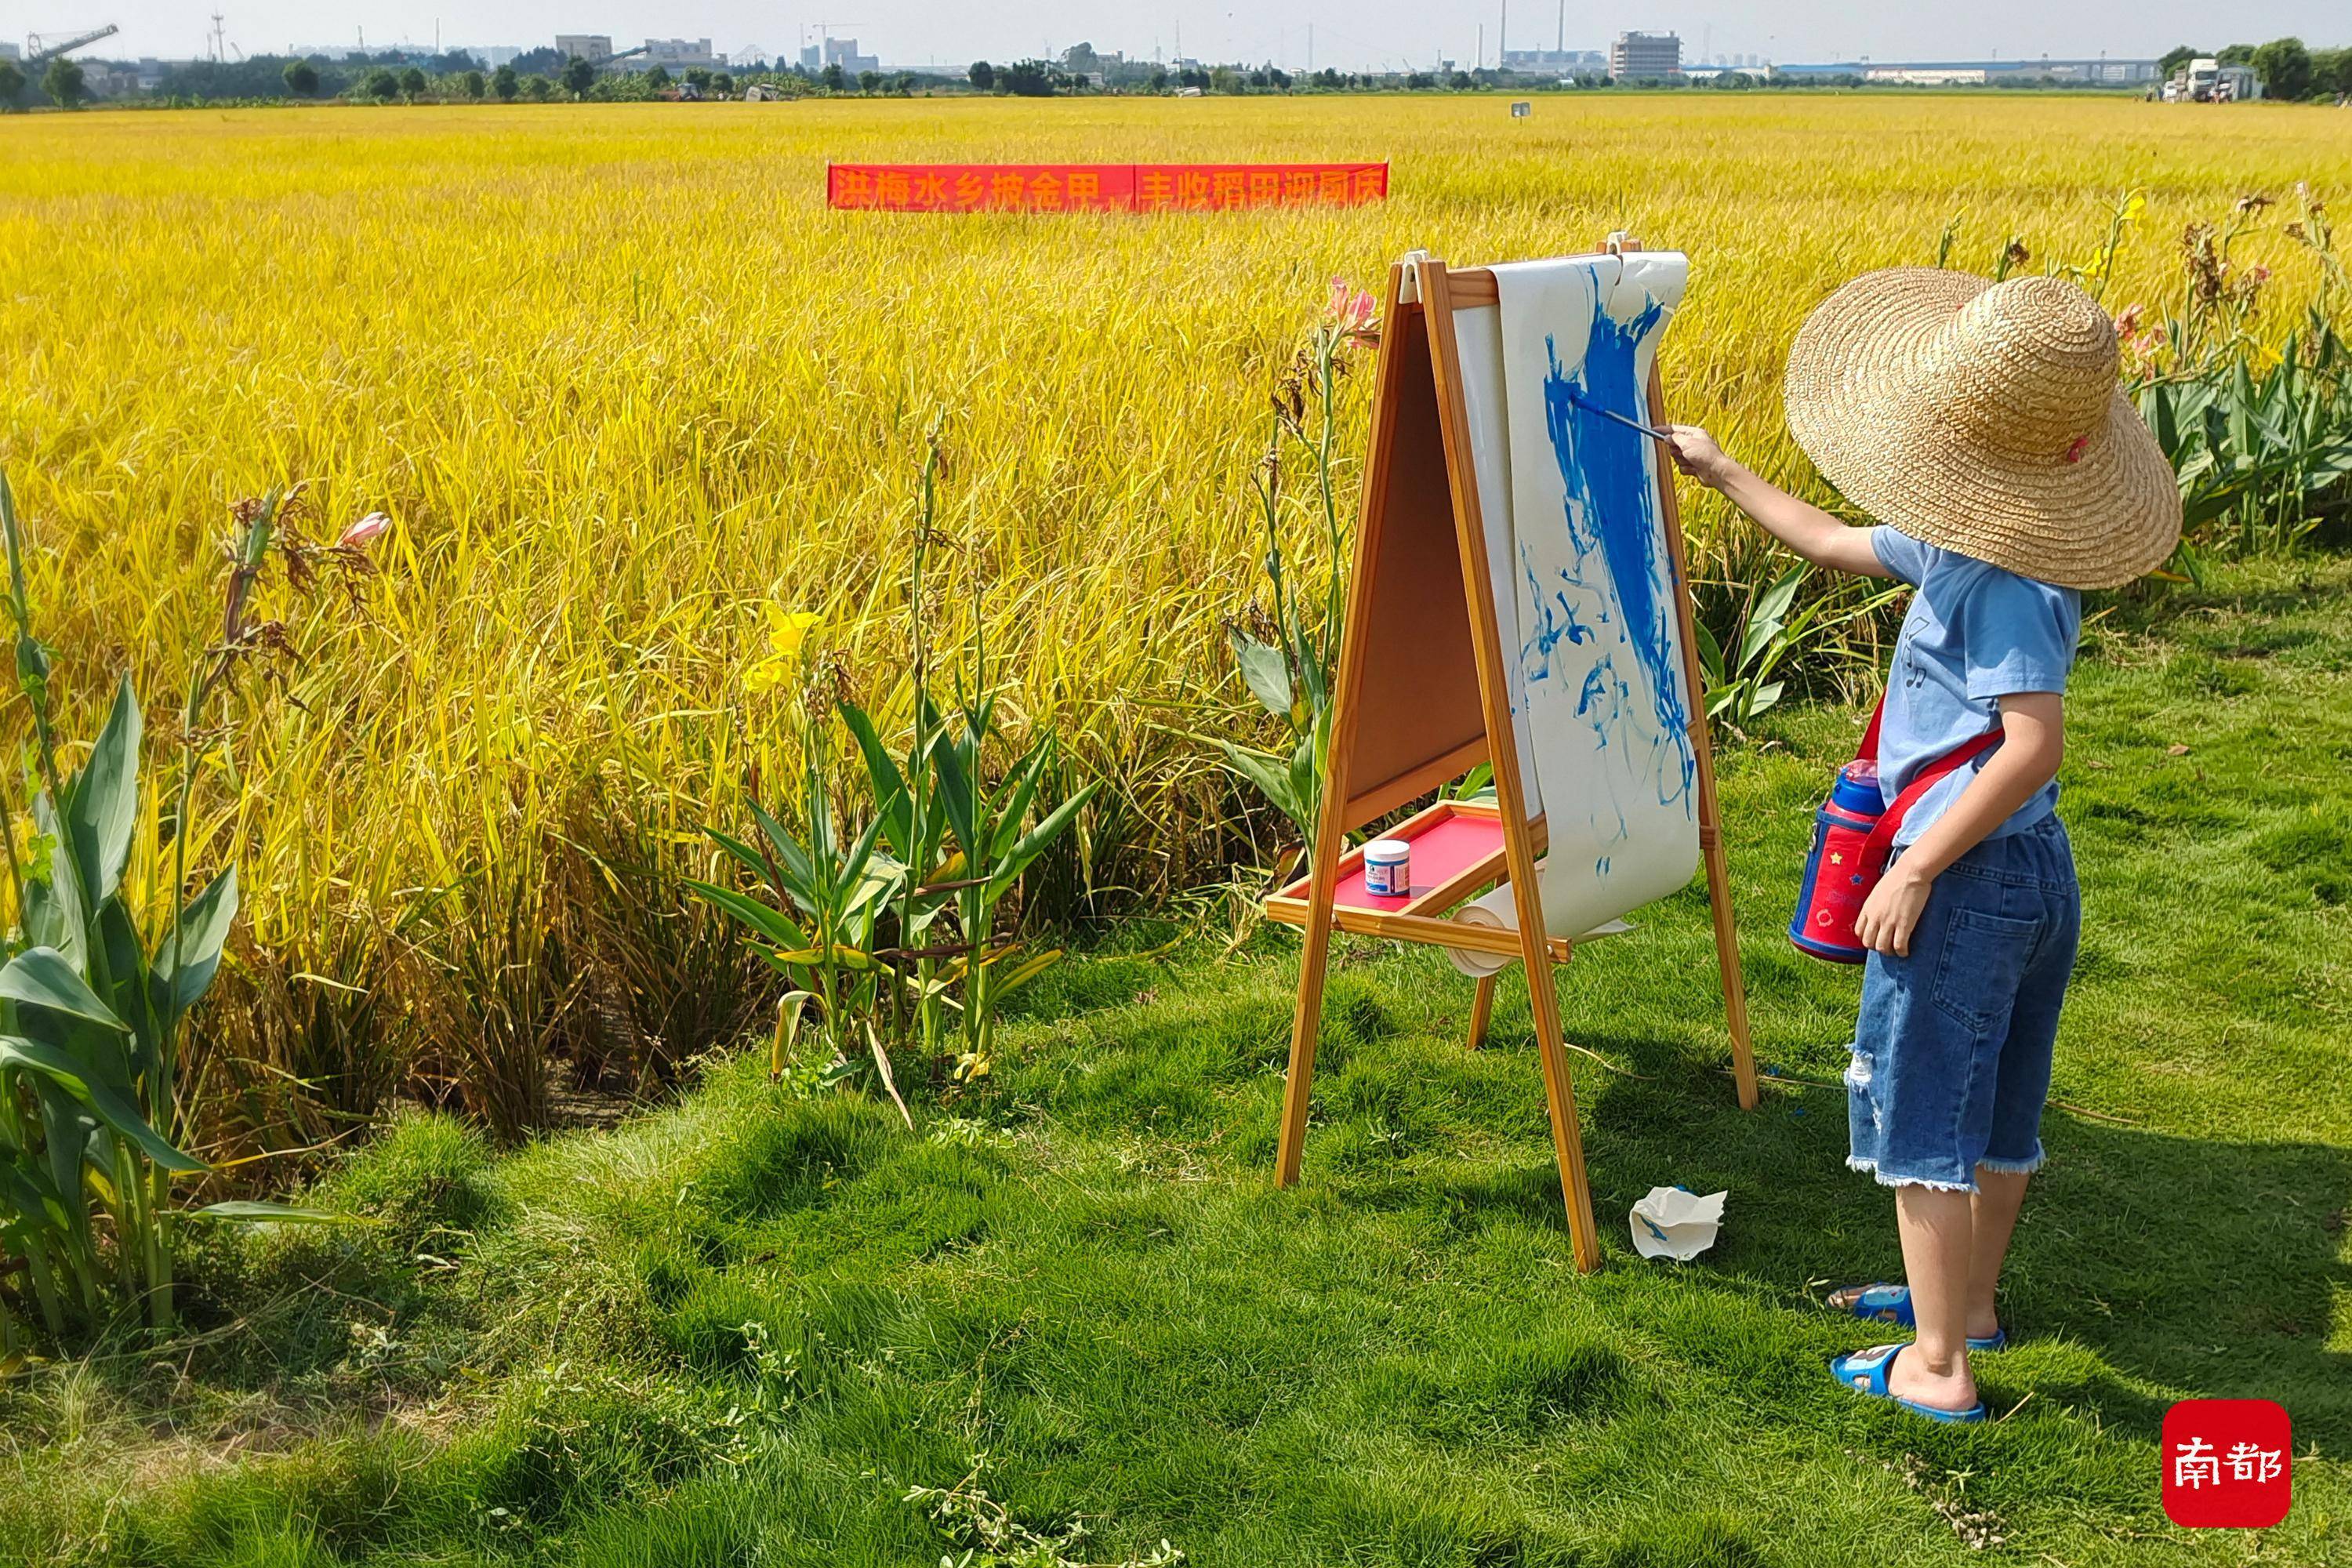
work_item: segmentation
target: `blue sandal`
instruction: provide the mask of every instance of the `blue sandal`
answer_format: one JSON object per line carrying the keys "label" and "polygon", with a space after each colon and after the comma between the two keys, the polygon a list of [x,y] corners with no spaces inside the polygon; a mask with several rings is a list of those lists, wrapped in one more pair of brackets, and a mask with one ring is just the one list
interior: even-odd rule
{"label": "blue sandal", "polygon": [[[1849,1288],[1854,1298],[1844,1309],[1858,1319],[1893,1323],[1906,1328],[1916,1328],[1916,1319],[1907,1284],[1874,1283],[1865,1287]],[[1966,1340],[1967,1349],[1974,1354],[2006,1350],[2008,1342],[2005,1328],[1988,1337],[1970,1337]],[[1836,1296],[1848,1293],[1843,1290],[1832,1293],[1832,1303]]]}
{"label": "blue sandal", "polygon": [[1888,1374],[1897,1356],[1907,1346],[1897,1343],[1879,1346],[1832,1359],[1830,1369],[1842,1384],[1864,1396],[1887,1400],[1929,1420],[1948,1424],[1980,1423],[1987,1419],[1987,1409],[1981,1401],[1966,1410],[1953,1410],[1927,1405],[1893,1394],[1888,1386]]}

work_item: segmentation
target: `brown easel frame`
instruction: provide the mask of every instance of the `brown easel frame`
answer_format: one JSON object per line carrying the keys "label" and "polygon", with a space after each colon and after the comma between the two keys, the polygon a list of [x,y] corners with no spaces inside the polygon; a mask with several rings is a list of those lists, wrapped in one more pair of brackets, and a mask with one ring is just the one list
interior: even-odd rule
{"label": "brown easel frame", "polygon": [[[1391,268],[1383,310],[1370,444],[1318,831],[1307,875],[1266,900],[1268,917],[1304,926],[1304,948],[1277,1156],[1277,1184],[1294,1185],[1300,1174],[1330,936],[1333,929],[1520,959],[1528,978],[1534,1028],[1576,1265],[1583,1272],[1599,1267],[1600,1252],[1555,981],[1573,945],[1546,933],[1535,867],[1548,842],[1544,819],[1527,816],[1458,359],[1454,311],[1499,303],[1495,274],[1415,257]],[[1495,803],[1439,802],[1394,832],[1406,837],[1442,815],[1494,817],[1502,827],[1499,849],[1389,910],[1335,905],[1338,884],[1361,863],[1346,835],[1444,785],[1483,762],[1492,765]],[[1692,715],[1698,822],[1740,1107],[1754,1110],[1758,1095],[1693,621],[1678,506],[1669,468],[1660,489]],[[1513,889],[1517,931],[1469,926],[1444,917],[1454,905],[1499,881]],[[1488,1027],[1497,974],[1477,980],[1467,1044],[1477,1048]],[[1664,421],[1660,377],[1654,363],[1647,391],[1651,423]],[[1640,247],[1612,235],[1608,250],[1624,254]]]}

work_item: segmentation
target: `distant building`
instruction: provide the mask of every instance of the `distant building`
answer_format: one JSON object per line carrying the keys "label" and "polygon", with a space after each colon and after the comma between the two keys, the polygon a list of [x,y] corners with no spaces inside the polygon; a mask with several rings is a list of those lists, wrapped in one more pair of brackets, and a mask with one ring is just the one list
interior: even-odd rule
{"label": "distant building", "polygon": [[1989,79],[1988,72],[1983,68],[1952,67],[1871,67],[1864,75],[1867,81],[1917,86],[1986,85]]}
{"label": "distant building", "polygon": [[859,53],[856,39],[837,39],[826,36],[818,45],[802,48],[800,55],[802,67],[814,76],[830,65],[838,65],[845,74],[853,78],[865,71],[878,71],[880,68],[879,57]]}
{"label": "distant building", "polygon": [[1670,78],[1681,74],[1681,42],[1677,34],[1660,35],[1629,32],[1620,34],[1608,50],[1608,74],[1619,80]]}
{"label": "distant building", "polygon": [[105,61],[93,61],[84,65],[83,92],[93,100],[109,100],[130,96],[140,89],[138,72],[129,65]]}
{"label": "distant building", "polygon": [[576,58],[593,63],[608,58],[614,54],[612,36],[606,35],[559,35],[555,38],[555,47],[558,53],[568,58]]}
{"label": "distant building", "polygon": [[2158,62],[2153,59],[2058,58],[2037,57],[2031,58],[1983,60],[1855,61],[1778,65],[1769,68],[1774,78],[1797,80],[1850,77],[1872,81],[1921,85],[2018,85],[2044,81],[2089,85],[2127,86],[2156,82],[2162,77]]}
{"label": "distant building", "polygon": [[0,42],[0,59],[21,63],[22,56],[20,46],[15,43]]}
{"label": "distant building", "polygon": [[1533,49],[1529,50],[1504,50],[1501,63],[1506,70],[1533,75],[1571,76],[1581,73],[1597,74],[1608,69],[1608,57],[1600,51],[1567,49]]}
{"label": "distant building", "polygon": [[490,46],[470,51],[481,61],[485,68],[494,70],[502,66],[509,65],[525,51],[515,46]]}
{"label": "distant building", "polygon": [[725,56],[713,53],[710,38],[698,39],[645,39],[644,52],[630,61],[632,68],[643,70],[658,64],[674,73],[688,68],[718,68],[727,65]]}

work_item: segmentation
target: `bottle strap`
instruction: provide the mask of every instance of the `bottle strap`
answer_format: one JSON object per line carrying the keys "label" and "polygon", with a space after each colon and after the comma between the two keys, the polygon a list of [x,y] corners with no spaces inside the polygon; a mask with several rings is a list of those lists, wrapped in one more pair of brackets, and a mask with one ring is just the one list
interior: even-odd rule
{"label": "bottle strap", "polygon": [[[1865,864],[1885,859],[1909,810],[1934,785],[1963,765],[1997,745],[2004,738],[2004,730],[1998,726],[1967,741],[1927,763],[1886,808],[1866,840],[1863,855]],[[1874,755],[1876,727],[1874,719],[1869,737]]]}

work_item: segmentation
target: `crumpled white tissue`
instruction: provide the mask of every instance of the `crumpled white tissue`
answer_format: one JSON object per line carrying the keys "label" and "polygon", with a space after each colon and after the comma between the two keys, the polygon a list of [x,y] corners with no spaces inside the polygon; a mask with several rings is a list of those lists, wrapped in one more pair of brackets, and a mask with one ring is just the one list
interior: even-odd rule
{"label": "crumpled white tissue", "polygon": [[1666,1258],[1680,1261],[1688,1260],[1711,1247],[1717,1239],[1727,1191],[1699,1196],[1681,1187],[1654,1187],[1633,1206],[1629,1217],[1633,1240],[1638,1253],[1647,1258]]}

